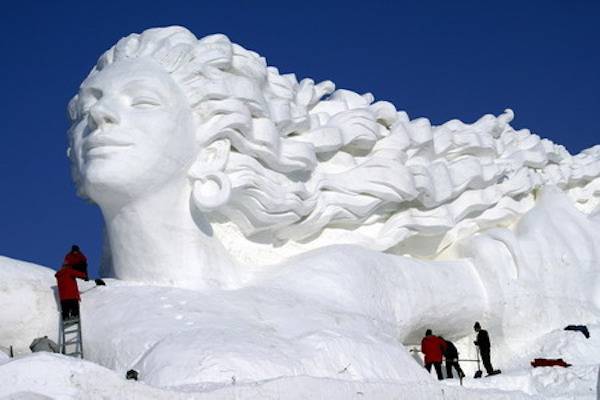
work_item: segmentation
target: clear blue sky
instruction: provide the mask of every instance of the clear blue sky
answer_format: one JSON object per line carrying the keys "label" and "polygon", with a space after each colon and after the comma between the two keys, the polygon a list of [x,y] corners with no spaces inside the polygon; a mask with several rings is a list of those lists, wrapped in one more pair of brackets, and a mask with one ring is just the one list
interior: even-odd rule
{"label": "clear blue sky", "polygon": [[0,254],[57,268],[71,243],[79,243],[90,259],[91,270],[96,272],[101,249],[102,221],[99,209],[74,196],[66,155],[66,104],[99,55],[124,35],[151,27],[177,24],[185,26],[198,36],[219,32],[227,34],[231,40],[259,53],[283,72],[295,72],[299,78],[330,79],[340,88],[373,93],[377,99],[386,99],[413,117],[426,116],[436,125],[454,117],[470,122],[487,113],[499,114],[509,106],[517,114],[512,126],[527,129],[566,146],[573,154],[600,142],[600,1],[413,1],[308,2],[167,1],[32,2],[20,0],[3,3],[0,19],[1,158]]}

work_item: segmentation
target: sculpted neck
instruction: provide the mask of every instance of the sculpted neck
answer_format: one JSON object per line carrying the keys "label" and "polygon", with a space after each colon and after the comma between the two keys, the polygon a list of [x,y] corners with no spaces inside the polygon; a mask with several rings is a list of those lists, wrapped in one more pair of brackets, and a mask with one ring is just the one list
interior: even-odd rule
{"label": "sculpted neck", "polygon": [[105,219],[107,238],[111,254],[112,270],[116,278],[189,288],[208,288],[212,287],[227,288],[237,286],[238,280],[237,268],[221,244],[214,236],[210,225],[202,214],[191,210],[190,201],[190,187],[185,179],[167,185],[140,199],[124,204],[102,204],[101,208]]}

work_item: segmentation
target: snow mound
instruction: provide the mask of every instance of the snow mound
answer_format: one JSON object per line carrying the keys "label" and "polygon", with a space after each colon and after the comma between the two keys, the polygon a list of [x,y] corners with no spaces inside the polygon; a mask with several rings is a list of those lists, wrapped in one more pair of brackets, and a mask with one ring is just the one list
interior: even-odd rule
{"label": "snow mound", "polygon": [[22,391],[24,392],[19,392],[11,394],[7,396],[0,398],[0,400],[55,400],[50,397],[49,397],[39,394],[32,392],[26,391]]}
{"label": "snow mound", "polygon": [[130,399],[134,398],[155,399],[167,398],[165,393],[159,389],[152,388],[119,378],[115,372],[90,362],[60,355],[48,353],[35,353],[24,357],[19,358],[0,366],[0,396],[10,396],[16,399],[53,399],[57,400],[68,399]]}
{"label": "snow mound", "polygon": [[5,362],[9,361],[9,356],[5,353],[2,351],[0,351],[0,365],[5,363]]}
{"label": "snow mound", "polygon": [[16,359],[0,367],[0,400],[77,400],[134,399],[157,400],[201,400],[250,399],[273,400],[277,399],[300,400],[319,397],[332,400],[365,399],[391,400],[408,398],[416,399],[474,400],[483,398],[495,400],[541,399],[521,392],[504,391],[487,388],[465,388],[439,385],[432,380],[432,385],[418,385],[379,381],[371,382],[355,382],[337,379],[309,377],[305,376],[281,377],[272,380],[242,384],[233,381],[227,387],[190,392],[175,392],[152,387],[140,382],[129,381],[115,372],[88,361],[47,353],[38,353]]}
{"label": "snow mound", "polygon": [[28,347],[33,339],[40,336],[47,335],[55,340],[58,329],[57,314],[58,310],[55,292],[56,281],[54,275],[55,271],[41,266],[0,256],[0,305],[2,309],[0,316],[0,346],[7,347],[13,345],[15,352],[28,351]]}
{"label": "snow mound", "polygon": [[[308,301],[294,293],[271,288],[249,288],[242,291],[204,293],[172,288],[115,285],[110,280],[107,287],[88,292],[84,300],[84,333],[88,346],[87,357],[121,373],[131,368],[138,370],[146,383],[157,386],[198,390],[226,386],[232,382],[245,383],[299,375],[347,380],[384,380],[428,386],[431,382],[423,370],[418,367],[396,339],[366,316],[328,307],[317,301]],[[118,325],[118,335],[113,332]]]}
{"label": "snow mound", "polygon": [[590,332],[590,337],[586,338],[581,332],[558,330],[552,332],[537,340],[530,353],[530,358],[534,358],[538,355],[545,355],[546,358],[563,358],[566,362],[571,363],[576,362],[582,365],[592,365],[600,363],[600,325],[587,326]]}
{"label": "snow mound", "polygon": [[600,225],[593,219],[578,210],[564,192],[554,187],[545,187],[538,195],[535,207],[526,214],[513,227],[491,229],[464,242],[463,257],[469,257],[477,268],[486,290],[490,313],[489,323],[485,324],[496,339],[509,338],[509,354],[519,354],[535,339],[557,329],[561,329],[570,324],[600,324]]}
{"label": "snow mound", "polygon": [[532,368],[506,371],[499,375],[482,379],[465,380],[465,388],[470,389],[478,389],[485,390],[491,387],[500,388],[507,392],[522,392],[535,398],[552,399],[582,399],[593,400],[597,399],[599,379],[600,365],[580,365],[567,368],[555,367]]}

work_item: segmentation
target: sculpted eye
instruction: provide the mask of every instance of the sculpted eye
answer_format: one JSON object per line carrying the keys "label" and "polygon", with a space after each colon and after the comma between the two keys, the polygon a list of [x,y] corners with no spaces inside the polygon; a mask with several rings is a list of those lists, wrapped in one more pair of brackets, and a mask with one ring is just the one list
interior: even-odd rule
{"label": "sculpted eye", "polygon": [[87,87],[89,88],[82,89],[78,97],[78,106],[79,112],[82,117],[88,114],[90,109],[102,96],[102,91],[99,89],[91,87]]}
{"label": "sculpted eye", "polygon": [[82,98],[80,101],[80,110],[82,114],[87,114],[92,106],[97,102],[97,99],[93,97],[85,97],[87,98]]}
{"label": "sculpted eye", "polygon": [[131,105],[133,107],[140,109],[148,109],[157,107],[161,105],[159,100],[155,98],[149,97],[137,97],[132,100]]}

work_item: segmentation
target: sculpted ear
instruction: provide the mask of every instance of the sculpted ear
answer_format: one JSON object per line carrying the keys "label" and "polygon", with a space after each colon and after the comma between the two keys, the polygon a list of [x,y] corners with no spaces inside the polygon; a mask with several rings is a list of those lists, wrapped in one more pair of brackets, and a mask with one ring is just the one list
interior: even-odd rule
{"label": "sculpted ear", "polygon": [[231,193],[231,184],[229,179],[223,171],[224,170],[229,156],[230,144],[228,139],[223,139],[214,142],[201,150],[196,161],[189,171],[189,175],[192,180],[192,198],[196,207],[205,212],[213,211],[224,204],[229,200]]}
{"label": "sculpted ear", "polygon": [[220,139],[203,148],[199,153],[195,163],[190,170],[190,175],[193,176],[209,171],[223,171],[228,160],[230,149],[230,143],[228,139]]}

